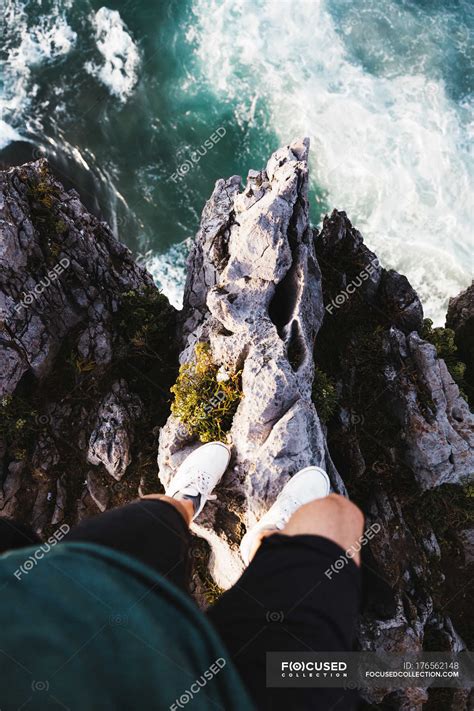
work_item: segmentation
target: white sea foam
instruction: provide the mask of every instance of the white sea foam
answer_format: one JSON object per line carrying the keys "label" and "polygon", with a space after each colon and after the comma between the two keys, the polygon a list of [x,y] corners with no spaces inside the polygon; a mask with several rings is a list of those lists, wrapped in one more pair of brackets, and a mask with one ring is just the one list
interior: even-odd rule
{"label": "white sea foam", "polygon": [[14,129],[5,122],[0,119],[0,149],[2,149],[10,143],[14,141],[22,140],[21,135]]}
{"label": "white sea foam", "polygon": [[89,60],[85,65],[86,71],[96,77],[108,88],[110,92],[122,101],[126,100],[133,90],[138,80],[138,72],[140,64],[140,53],[121,18],[119,12],[102,6],[91,19],[95,29],[96,45],[103,59],[101,65]]}
{"label": "white sea foam", "polygon": [[190,240],[186,240],[169,248],[164,254],[158,255],[148,253],[140,260],[151,274],[156,284],[168,298],[171,304],[180,310],[182,308],[184,287],[186,275],[186,260],[189,249]]}
{"label": "white sea foam", "polygon": [[[19,124],[36,90],[31,81],[31,72],[32,68],[44,63],[53,61],[69,53],[76,43],[77,36],[68,23],[64,12],[68,5],[57,0],[47,13],[38,16],[32,24],[26,10],[27,5],[17,0],[11,0],[6,4],[4,20],[5,35],[3,42],[4,58],[2,62],[3,85],[0,97],[0,111],[3,118],[8,118],[9,123]],[[10,141],[16,137],[10,133]]]}
{"label": "white sea foam", "polygon": [[[199,69],[203,79],[221,100],[237,103],[236,115],[248,116],[257,99],[268,111],[270,124],[282,144],[301,134],[312,138],[312,180],[326,191],[328,205],[344,209],[365,236],[368,245],[380,254],[386,265],[405,272],[425,304],[426,314],[441,323],[446,309],[447,299],[469,284],[472,273],[472,174],[469,170],[468,149],[469,140],[465,109],[450,99],[441,80],[427,70],[440,36],[433,30],[433,41],[423,43],[424,54],[417,65],[403,53],[397,68],[395,52],[377,73],[368,73],[350,54],[344,38],[356,30],[349,25],[339,34],[325,0],[255,2],[248,0],[194,0],[193,31],[189,30],[189,37],[195,43]],[[410,51],[415,52],[419,38],[414,35]],[[387,23],[391,17],[381,9]]]}

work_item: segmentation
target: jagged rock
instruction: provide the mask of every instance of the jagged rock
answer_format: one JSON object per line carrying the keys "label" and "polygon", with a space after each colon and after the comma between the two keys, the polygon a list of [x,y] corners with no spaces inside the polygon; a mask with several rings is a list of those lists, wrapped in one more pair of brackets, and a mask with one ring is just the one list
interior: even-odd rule
{"label": "jagged rock", "polygon": [[416,711],[418,708],[420,711],[428,700],[429,696],[427,690],[415,687],[401,690],[390,694],[387,700],[388,704],[390,704],[389,708],[396,708],[400,711]]}
{"label": "jagged rock", "polygon": [[89,492],[87,488],[85,488],[77,502],[77,520],[81,520],[97,514],[97,507]]}
{"label": "jagged rock", "polygon": [[[343,211],[325,218],[321,232],[312,232],[308,218],[308,141],[296,141],[272,155],[265,169],[250,171],[243,191],[239,175],[218,182],[202,213],[200,228],[190,252],[180,335],[180,363],[192,360],[197,341],[208,342],[221,376],[241,370],[243,395],[229,431],[234,455],[215,502],[210,502],[192,528],[210,544],[209,573],[223,589],[234,583],[243,567],[237,547],[244,531],[270,506],[282,485],[298,468],[314,462],[327,469],[335,492],[348,493],[365,511],[367,528],[377,523],[378,531],[363,548],[367,593],[358,631],[359,648],[404,653],[424,649],[463,650],[470,631],[457,605],[468,569],[449,567],[444,539],[430,509],[430,497],[448,488],[442,511],[449,511],[449,492],[456,498],[472,471],[472,415],[434,347],[421,339],[423,308],[405,276],[383,269]],[[76,191],[65,192],[42,161],[0,173],[0,310],[0,406],[2,415],[0,514],[19,518],[44,533],[60,522],[72,523],[154,489],[153,434],[168,416],[168,390],[175,378],[175,312],[158,299],[150,276],[133,262],[130,252],[82,206]],[[165,486],[184,457],[200,444],[171,416],[160,431],[159,476]],[[454,329],[460,358],[467,361],[466,377],[472,383],[473,286],[451,302],[446,325]],[[418,711],[428,698],[425,689],[372,690],[365,699],[392,709]],[[338,403],[324,424],[312,401],[314,362],[333,381]],[[450,536],[464,553],[465,565],[472,565],[472,531],[461,516],[462,530],[450,530]],[[468,692],[453,690],[448,709],[469,709]],[[147,355],[146,334],[157,333],[158,358]],[[124,308],[127,293],[141,302],[131,316]],[[195,597],[205,600],[205,585],[198,574]],[[143,330],[127,331],[139,317],[147,319]],[[207,565],[208,545],[201,541],[204,552],[200,567]],[[153,295],[143,304],[148,289]]]}
{"label": "jagged rock", "polygon": [[474,282],[467,289],[455,297],[450,298],[446,320],[446,327],[451,328],[460,336],[462,342],[463,331],[468,337],[469,342],[465,345],[469,347],[469,352],[466,348],[465,354],[471,353],[471,356],[474,357],[474,296]]}
{"label": "jagged rock", "polygon": [[466,364],[465,378],[466,384],[465,388],[471,401],[474,402],[474,282],[468,288],[457,296],[450,299],[446,319],[446,327],[453,329],[455,333],[455,341],[460,359]]}
{"label": "jagged rock", "polygon": [[397,327],[405,333],[409,333],[419,328],[423,318],[423,309],[416,293],[409,283],[406,277],[392,270],[387,271],[383,270],[381,276],[381,280],[377,297],[381,306],[384,310],[391,321],[397,324]]}
{"label": "jagged rock", "polygon": [[122,478],[131,460],[131,447],[134,436],[134,423],[139,418],[143,408],[140,398],[130,394],[127,384],[123,379],[112,385],[112,389],[101,404],[98,412],[96,425],[90,436],[87,460],[94,465],[103,464],[108,473],[118,480]]}
{"label": "jagged rock", "polygon": [[[342,407],[328,425],[327,435],[330,452],[350,494],[366,511],[366,527],[378,523],[381,527],[362,553],[369,562],[366,569],[368,594],[358,632],[360,648],[405,654],[426,649],[426,639],[436,636],[437,645],[431,649],[462,650],[466,645],[454,628],[446,609],[437,610],[438,587],[445,579],[442,571],[446,563],[427,509],[422,503],[422,492],[450,483],[457,484],[468,481],[474,470],[473,449],[473,417],[442,360],[437,357],[436,348],[421,339],[423,312],[418,297],[405,278],[392,271],[384,271],[343,212],[334,211],[324,222],[321,233],[315,233],[317,258],[321,267],[323,291],[327,314],[316,340],[315,361],[336,381]],[[372,703],[384,702],[393,709],[422,709],[427,692],[404,690],[388,694],[382,690],[372,690],[364,695]]]}
{"label": "jagged rock", "polygon": [[[325,275],[327,326],[319,340],[323,349],[326,339],[339,344],[337,357],[349,389],[353,387],[350,381],[354,368],[353,356],[361,339],[358,327],[378,329],[378,352],[371,355],[380,362],[380,386],[390,403],[390,417],[397,419],[398,437],[403,443],[398,455],[411,467],[421,487],[427,489],[449,482],[458,483],[468,478],[474,472],[474,418],[442,360],[437,358],[436,349],[417,335],[422,325],[423,312],[418,297],[405,278],[394,272],[381,269],[374,254],[363,245],[360,233],[353,228],[345,213],[334,211],[330,218],[325,219],[322,232],[316,238],[317,255]],[[345,298],[338,305],[338,295],[343,293]],[[352,284],[355,288],[348,294],[347,285]],[[370,264],[377,266],[369,276]],[[346,345],[349,358],[345,362]],[[350,446],[357,449],[351,439]]]}
{"label": "jagged rock", "polygon": [[391,329],[388,336],[387,351],[391,351],[388,359],[392,366],[387,382],[387,388],[391,387],[391,380],[396,378],[396,391],[394,395],[398,401],[394,411],[400,418],[400,436],[405,445],[405,460],[412,469],[422,489],[429,489],[445,483],[460,483],[467,480],[474,471],[474,418],[447,369],[443,360],[437,358],[436,349],[431,344],[424,342],[415,331],[407,337],[395,329]]}
{"label": "jagged rock", "polygon": [[106,326],[101,319],[108,316],[104,312],[103,304],[99,302],[89,308],[90,321],[88,327],[83,331],[78,339],[77,350],[80,357],[85,361],[94,362],[96,366],[105,366],[109,365],[112,359],[112,348],[110,326]]}
{"label": "jagged rock", "polygon": [[[174,331],[174,311],[154,287],[151,276],[133,260],[131,252],[114,237],[109,227],[88,213],[74,190],[67,192],[51,173],[44,160],[0,172],[0,445],[0,458],[3,468],[1,514],[22,519],[44,532],[64,519],[69,525],[98,509],[89,495],[77,499],[90,466],[88,453],[95,464],[101,463],[116,477],[130,476],[137,481],[145,472],[133,470],[131,449],[136,426],[152,429],[166,420],[168,391],[175,374],[175,356],[171,354]],[[118,491],[111,490],[107,506],[135,498],[138,481]],[[149,351],[140,329],[143,325],[145,336],[153,332],[155,341]],[[151,391],[156,380],[156,389],[144,403],[136,391]],[[145,474],[156,478],[156,467],[151,464]]]}
{"label": "jagged rock", "polygon": [[339,320],[348,315],[358,323],[370,322],[375,315],[381,322],[392,325],[407,334],[422,327],[423,309],[416,293],[405,277],[392,270],[388,271],[382,268],[377,257],[364,243],[360,232],[353,227],[345,212],[334,210],[331,215],[324,218],[322,231],[315,234],[315,241],[317,258],[324,276],[324,282],[326,321],[330,316],[337,315]]}
{"label": "jagged rock", "polygon": [[[320,464],[330,473],[335,491],[343,491],[344,487],[328,454],[323,430],[311,398],[313,371],[313,344],[323,316],[320,278],[308,216],[308,174],[307,159],[309,143],[306,138],[278,151],[270,159],[264,172],[251,174],[243,193],[239,192],[240,178],[235,176],[226,181],[219,180],[204,210],[199,231],[190,255],[184,300],[183,337],[185,346],[180,357],[181,362],[192,360],[197,341],[209,342],[214,360],[227,372],[242,371],[242,396],[229,435],[233,445],[232,468],[223,480],[226,497],[237,497],[241,502],[232,513],[247,526],[252,525],[275,499],[285,481],[299,469],[311,463]],[[236,542],[225,534],[216,534],[216,518],[226,515],[226,503],[221,501],[207,507],[193,529],[211,545],[210,569],[217,583],[227,588],[243,569]],[[160,435],[159,463],[160,477],[165,487],[183,459],[198,443],[184,442],[176,419],[172,415]]]}
{"label": "jagged rock", "polygon": [[[2,271],[0,275],[0,305],[4,327],[4,337],[0,359],[0,394],[11,394],[23,375],[31,369],[38,379],[47,374],[62,341],[68,332],[87,317],[89,308],[97,315],[102,311],[109,314],[111,297],[121,291],[152,284],[151,277],[136,265],[129,250],[115,239],[105,223],[100,223],[86,211],[75,192],[65,193],[61,185],[50,176],[44,160],[0,173],[0,213],[2,220]],[[101,342],[89,347],[96,353],[105,349]],[[55,215],[51,215],[55,202],[58,206]],[[103,341],[103,335],[99,329],[98,338]]]}
{"label": "jagged rock", "polygon": [[[307,214],[307,142],[298,141],[273,155],[264,171],[251,171],[242,193],[238,176],[218,182],[203,212],[200,228],[191,250],[184,298],[181,363],[192,361],[197,341],[209,343],[220,373],[242,371],[243,395],[229,433],[233,448],[232,465],[219,488],[218,501],[208,504],[193,529],[211,545],[209,571],[217,583],[226,589],[242,570],[237,548],[243,525],[250,526],[271,504],[288,475],[312,461],[328,468],[335,491],[345,492],[345,484],[366,513],[367,529],[377,523],[378,531],[364,549],[369,591],[357,635],[362,649],[403,654],[424,650],[427,636],[436,634],[445,649],[460,651],[465,645],[445,611],[439,611],[434,593],[443,582],[444,556],[431,521],[421,514],[417,505],[425,490],[465,482],[473,466],[473,419],[435,348],[420,337],[424,309],[406,277],[384,269],[344,213],[335,211],[324,220],[322,231],[311,236]],[[166,485],[181,462],[197,444],[172,416],[160,433],[159,461],[161,481]],[[337,413],[323,427],[311,401],[314,341],[316,364],[333,378],[339,398]],[[376,689],[365,695],[368,702],[387,702],[392,709],[421,709],[429,696],[424,688],[390,692]]]}
{"label": "jagged rock", "polygon": [[33,469],[45,473],[49,472],[60,462],[60,457],[53,438],[46,434],[40,433],[33,453],[31,462]]}

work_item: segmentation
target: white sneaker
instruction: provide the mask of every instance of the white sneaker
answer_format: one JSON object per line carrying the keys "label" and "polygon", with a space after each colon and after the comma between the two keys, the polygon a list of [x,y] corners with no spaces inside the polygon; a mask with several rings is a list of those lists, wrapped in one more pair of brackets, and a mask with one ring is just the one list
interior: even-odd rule
{"label": "white sneaker", "polygon": [[210,494],[221,479],[227,468],[231,455],[231,448],[220,442],[210,442],[195,449],[182,463],[167,488],[166,495],[175,498],[177,494],[195,497],[200,496],[199,504],[193,518],[194,519],[200,514],[207,500],[213,500],[217,497]]}
{"label": "white sneaker", "polygon": [[316,466],[308,466],[294,475],[285,485],[272,506],[256,525],[251,528],[244,536],[240,545],[241,554],[245,564],[249,565],[250,557],[257,535],[263,531],[272,530],[280,530],[284,528],[293,513],[301,506],[314,500],[326,497],[330,492],[330,480],[325,471]]}

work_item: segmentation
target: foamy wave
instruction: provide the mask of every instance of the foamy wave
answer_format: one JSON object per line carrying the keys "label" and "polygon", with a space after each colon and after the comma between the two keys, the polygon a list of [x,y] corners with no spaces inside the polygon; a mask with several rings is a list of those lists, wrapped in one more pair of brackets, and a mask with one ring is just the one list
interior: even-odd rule
{"label": "foamy wave", "polygon": [[349,55],[345,35],[351,35],[350,25],[339,35],[325,1],[263,2],[224,0],[195,0],[192,37],[203,79],[218,97],[235,102],[237,115],[248,113],[257,95],[268,111],[270,124],[283,144],[298,135],[309,135],[312,140],[312,179],[327,192],[327,204],[346,210],[373,249],[384,253],[389,266],[405,271],[416,289],[427,299],[427,313],[439,322],[443,319],[446,298],[470,284],[472,252],[470,193],[472,182],[467,151],[468,131],[463,109],[449,98],[441,81],[421,75],[424,66],[428,67],[437,41],[423,44],[424,55],[411,74],[403,57],[397,72],[393,63],[376,74],[368,72]]}
{"label": "foamy wave", "polygon": [[382,264],[387,265],[396,265],[397,270],[401,273],[409,276],[411,283],[416,286],[418,295],[423,305],[425,316],[432,318],[439,325],[443,325],[448,306],[449,298],[458,294],[461,289],[469,285],[470,281],[464,265],[460,264],[456,258],[445,250],[439,249],[433,246],[420,244],[415,248],[406,250],[404,240],[392,238],[378,241],[377,254]]}
{"label": "foamy wave", "polygon": [[14,141],[22,140],[22,136],[14,129],[5,122],[0,119],[0,149],[2,149],[10,143]]}
{"label": "foamy wave", "polygon": [[102,6],[95,14],[92,21],[95,28],[96,46],[105,61],[99,65],[91,61],[85,64],[86,71],[100,80],[108,88],[110,92],[122,101],[126,100],[133,90],[138,80],[138,71],[140,63],[140,53],[121,18],[119,12]]}
{"label": "foamy wave", "polygon": [[[15,0],[7,4],[4,19],[5,36],[3,42],[4,59],[2,65],[4,84],[0,100],[0,109],[2,116],[16,123],[27,107],[36,90],[31,84],[31,68],[43,63],[53,61],[69,53],[76,43],[77,35],[68,24],[63,9],[68,7],[68,3],[54,2],[48,13],[39,16],[32,25],[26,11],[27,5]],[[10,140],[15,140],[14,136],[10,132]],[[5,141],[9,134],[5,133]]]}
{"label": "foamy wave", "polygon": [[189,239],[177,245],[173,245],[166,253],[159,255],[155,255],[148,253],[140,259],[152,276],[156,284],[168,298],[171,304],[181,310],[183,302],[183,295],[186,276],[186,260],[189,249]]}

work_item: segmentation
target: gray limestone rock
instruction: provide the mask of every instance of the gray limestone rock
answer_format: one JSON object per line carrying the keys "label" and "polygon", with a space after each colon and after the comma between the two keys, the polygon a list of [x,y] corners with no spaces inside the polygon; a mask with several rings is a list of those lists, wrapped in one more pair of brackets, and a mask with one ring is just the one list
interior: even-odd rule
{"label": "gray limestone rock", "polygon": [[136,395],[131,395],[126,382],[123,380],[113,383],[111,391],[102,402],[98,411],[96,424],[90,436],[87,460],[94,465],[103,464],[108,473],[118,480],[122,478],[131,460],[131,455],[130,451],[134,436],[134,424],[142,412],[142,403]]}
{"label": "gray limestone rock", "polygon": [[[190,255],[184,301],[182,362],[192,359],[195,344],[199,341],[209,342],[214,359],[225,372],[242,371],[242,396],[229,435],[233,448],[232,467],[221,484],[227,496],[239,495],[241,503],[234,515],[247,527],[253,525],[274,501],[285,481],[299,469],[311,463],[323,466],[331,474],[334,490],[344,492],[344,486],[328,455],[323,428],[311,398],[313,374],[313,345],[323,317],[320,270],[316,261],[308,214],[308,142],[306,138],[277,151],[268,162],[261,182],[253,172],[243,192],[239,192],[240,180],[234,176],[227,181],[218,181],[212,195],[203,212],[200,228]],[[211,544],[211,571],[219,585],[228,588],[242,568],[236,542],[216,534],[214,522],[222,503],[208,504],[194,529]],[[183,441],[178,422],[172,415],[160,434],[159,465],[161,481],[166,486],[184,457],[200,443]]]}

